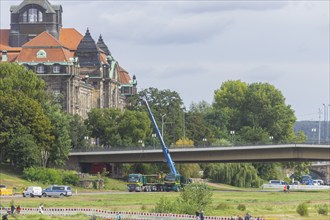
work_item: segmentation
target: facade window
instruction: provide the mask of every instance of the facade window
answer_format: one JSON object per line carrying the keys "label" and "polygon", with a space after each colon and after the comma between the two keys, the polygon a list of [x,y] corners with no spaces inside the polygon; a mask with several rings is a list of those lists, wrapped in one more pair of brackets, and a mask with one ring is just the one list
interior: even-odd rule
{"label": "facade window", "polygon": [[53,73],[60,73],[60,66],[58,65],[54,65],[53,68]]}
{"label": "facade window", "polygon": [[23,14],[23,22],[27,22],[28,21],[27,17],[28,17],[27,13],[28,14],[26,10]]}
{"label": "facade window", "polygon": [[32,8],[28,10],[28,21],[29,23],[33,23],[38,22],[38,10],[36,8]]}
{"label": "facade window", "polygon": [[42,22],[43,20],[43,13],[37,9],[35,8],[31,8],[29,9],[23,13],[22,20],[23,18],[23,22],[34,23],[38,22]]}
{"label": "facade window", "polygon": [[38,67],[37,65],[37,73],[44,73],[45,71],[45,69],[43,65],[39,65]]}
{"label": "facade window", "polygon": [[43,15],[41,11],[38,11],[38,22],[42,22],[43,20]]}

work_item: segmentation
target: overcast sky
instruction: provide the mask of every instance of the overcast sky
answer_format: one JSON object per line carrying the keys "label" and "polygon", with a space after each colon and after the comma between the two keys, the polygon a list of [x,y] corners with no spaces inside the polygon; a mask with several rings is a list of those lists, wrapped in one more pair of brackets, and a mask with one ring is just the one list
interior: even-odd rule
{"label": "overcast sky", "polygon": [[[321,120],[324,119],[323,104],[330,105],[329,38],[329,0],[318,1],[200,1],[88,1],[49,0],[53,4],[61,4],[63,8],[63,26],[76,28],[84,36],[87,26],[96,42],[101,33],[115,59],[119,61],[120,65],[132,75],[136,75],[139,90],[151,87],[162,89],[168,89],[178,92],[188,109],[192,102],[196,103],[203,100],[212,104],[215,90],[219,89],[222,83],[228,80],[241,80],[248,83],[260,82],[272,84],[283,93],[287,104],[291,106],[299,120],[318,120],[318,109],[322,109]],[[1,0],[1,29],[10,28],[10,16],[9,9],[10,5],[18,5],[23,1]]]}

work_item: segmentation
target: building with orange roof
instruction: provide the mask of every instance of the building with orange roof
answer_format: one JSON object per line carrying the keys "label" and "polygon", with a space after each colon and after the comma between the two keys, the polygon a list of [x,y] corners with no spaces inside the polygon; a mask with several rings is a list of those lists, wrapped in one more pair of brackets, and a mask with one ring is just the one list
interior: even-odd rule
{"label": "building with orange roof", "polygon": [[53,5],[47,0],[23,0],[20,5],[11,6],[11,29],[0,29],[0,62],[17,62],[28,69],[33,71],[45,81],[48,89],[56,95],[63,95],[63,101],[62,105],[64,110],[72,114],[78,114],[84,118],[86,118],[89,111],[93,108],[125,108],[127,96],[128,97],[136,93],[136,80],[135,75],[132,81],[129,73],[119,66],[119,63],[112,56],[107,46],[104,42],[101,35],[96,43],[87,28],[85,35],[83,35],[73,28],[62,28],[62,14],[63,10],[61,5]]}

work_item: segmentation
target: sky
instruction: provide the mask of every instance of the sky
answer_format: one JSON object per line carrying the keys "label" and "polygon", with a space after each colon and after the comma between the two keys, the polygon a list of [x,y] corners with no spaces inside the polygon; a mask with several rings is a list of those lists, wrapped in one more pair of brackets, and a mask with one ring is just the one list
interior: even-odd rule
{"label": "sky", "polygon": [[[214,96],[214,91],[219,89],[222,83],[229,80],[240,80],[249,84],[258,82],[271,84],[281,91],[286,100],[286,104],[291,106],[298,120],[320,120],[329,119],[330,109],[329,33],[330,27],[329,20],[330,0],[316,1],[251,1],[247,0],[233,1],[146,1],[74,0],[49,0],[51,4],[63,6],[63,27],[76,29],[84,35],[88,27],[94,40],[97,41],[100,33],[113,56],[132,76],[136,74],[139,90],[150,88],[167,89],[178,92],[188,110],[191,103],[205,101],[212,104]],[[18,5],[23,1],[0,0],[1,18],[1,29],[10,29],[10,5]]]}

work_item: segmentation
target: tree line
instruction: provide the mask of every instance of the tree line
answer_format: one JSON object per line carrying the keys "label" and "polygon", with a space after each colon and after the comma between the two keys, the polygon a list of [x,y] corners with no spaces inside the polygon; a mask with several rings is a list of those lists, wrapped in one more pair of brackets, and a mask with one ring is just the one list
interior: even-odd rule
{"label": "tree line", "polygon": [[[263,144],[297,142],[305,142],[305,135],[300,133],[295,134],[293,128],[296,118],[290,105],[285,104],[285,99],[281,92],[272,85],[265,83],[254,83],[248,84],[239,80],[231,80],[222,83],[219,89],[214,91],[214,102],[210,104],[204,101],[193,103],[186,109],[180,96],[177,92],[168,90],[159,90],[155,88],[148,88],[129,98],[127,109],[122,111],[117,109],[94,109],[88,113],[88,117],[85,121],[77,115],[70,115],[62,111],[61,100],[60,96],[47,92],[44,81],[33,72],[20,65],[3,62],[0,66],[0,132],[1,162],[9,162],[22,169],[26,167],[37,166],[64,165],[72,148],[81,149],[92,148],[91,140],[96,140],[99,147],[128,147],[137,146],[141,144],[149,146],[160,144],[151,134],[155,133],[143,102],[142,97],[147,99],[158,125],[161,126],[165,142],[170,147],[189,145],[193,146],[208,145],[218,145],[225,146],[237,144]],[[180,172],[185,173],[190,176],[198,176],[198,170],[203,170],[206,177],[227,183],[240,182],[239,185],[257,186],[261,178],[279,177],[278,166],[269,166],[269,164],[229,164],[225,165],[199,164],[180,165]],[[152,171],[165,169],[163,165],[151,167],[147,165],[126,166],[126,170],[138,169]],[[247,183],[235,180],[234,174],[239,171],[243,172],[244,179],[251,179]],[[291,168],[297,166],[290,164]]]}

